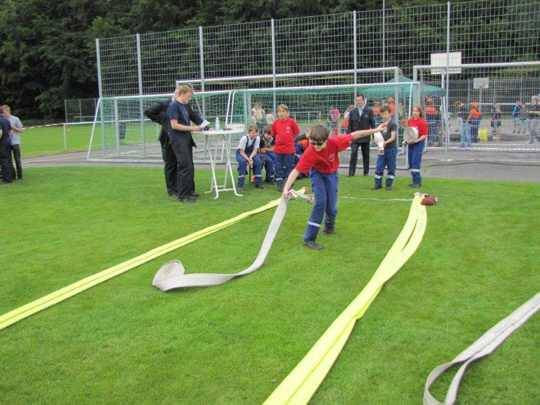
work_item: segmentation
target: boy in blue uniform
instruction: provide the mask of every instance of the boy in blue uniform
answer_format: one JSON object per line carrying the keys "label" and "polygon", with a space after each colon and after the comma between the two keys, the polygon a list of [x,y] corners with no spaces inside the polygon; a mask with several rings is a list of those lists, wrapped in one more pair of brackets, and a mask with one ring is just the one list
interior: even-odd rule
{"label": "boy in blue uniform", "polygon": [[261,181],[262,177],[261,172],[262,164],[258,152],[260,145],[260,138],[258,135],[258,127],[252,124],[248,129],[248,134],[241,137],[238,148],[236,152],[236,157],[238,164],[238,188],[240,191],[244,188],[245,182],[245,178],[248,173],[248,166],[252,167],[253,169],[255,180],[255,188],[263,188]]}
{"label": "boy in blue uniform", "polygon": [[339,164],[339,152],[347,149],[353,141],[366,137],[385,128],[386,124],[382,124],[374,129],[359,130],[349,134],[330,138],[328,129],[321,125],[314,126],[308,133],[309,146],[301,157],[298,163],[289,176],[283,190],[283,197],[288,198],[290,190],[300,173],[310,174],[315,201],[304,235],[304,245],[308,248],[316,250],[323,249],[315,241],[324,218],[325,224],[324,233],[329,234],[335,233],[335,221],[337,213],[338,172]]}
{"label": "boy in blue uniform", "polygon": [[276,159],[275,155],[273,151],[274,141],[271,130],[271,126],[267,126],[264,131],[262,136],[260,140],[259,153],[259,158],[260,156],[262,166],[265,170],[265,182],[269,183],[273,183],[275,178],[275,171]]}
{"label": "boy in blue uniform", "polygon": [[387,125],[386,129],[381,132],[384,140],[383,150],[380,150],[377,158],[374,182],[374,191],[382,188],[383,177],[385,167],[387,170],[387,175],[385,185],[387,191],[391,191],[395,177],[397,150],[397,126],[391,119],[390,113],[388,107],[383,107],[381,110],[382,121]]}

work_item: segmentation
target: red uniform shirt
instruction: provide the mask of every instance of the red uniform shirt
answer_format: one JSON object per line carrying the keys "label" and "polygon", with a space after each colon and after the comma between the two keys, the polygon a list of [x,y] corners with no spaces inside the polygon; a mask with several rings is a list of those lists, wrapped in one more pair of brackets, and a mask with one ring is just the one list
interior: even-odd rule
{"label": "red uniform shirt", "polygon": [[347,149],[350,145],[353,137],[349,134],[330,138],[327,141],[326,147],[318,152],[311,144],[309,146],[301,156],[296,168],[300,173],[308,174],[312,168],[324,174],[329,174],[337,172],[339,165],[339,152]]}
{"label": "red uniform shirt", "polygon": [[279,119],[273,122],[272,127],[272,134],[275,140],[274,151],[275,153],[284,154],[295,154],[295,137],[301,132],[295,120],[291,118],[287,118],[285,119]]}
{"label": "red uniform shirt", "polygon": [[407,123],[408,126],[417,128],[419,137],[419,139],[424,138],[428,135],[428,126],[427,121],[422,118],[410,118]]}

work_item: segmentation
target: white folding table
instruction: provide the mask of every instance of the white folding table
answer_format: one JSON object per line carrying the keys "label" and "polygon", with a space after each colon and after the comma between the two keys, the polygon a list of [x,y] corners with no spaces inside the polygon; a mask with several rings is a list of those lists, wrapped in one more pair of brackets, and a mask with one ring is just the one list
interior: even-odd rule
{"label": "white folding table", "polygon": [[[205,148],[208,154],[211,170],[211,185],[210,190],[206,193],[214,193],[214,199],[218,199],[220,192],[232,191],[237,196],[242,196],[237,190],[231,160],[232,139],[233,135],[242,135],[246,132],[243,127],[218,130],[213,129],[205,131],[194,132],[204,136]],[[225,173],[223,183],[218,182],[216,171],[216,162],[219,151],[224,151],[225,165]],[[227,186],[229,178],[231,182],[231,187]]]}

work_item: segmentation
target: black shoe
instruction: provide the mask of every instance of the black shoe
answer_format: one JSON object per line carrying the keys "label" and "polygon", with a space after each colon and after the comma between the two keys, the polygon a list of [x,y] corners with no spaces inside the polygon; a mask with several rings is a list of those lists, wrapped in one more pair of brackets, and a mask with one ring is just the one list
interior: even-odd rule
{"label": "black shoe", "polygon": [[261,189],[264,189],[264,186],[261,184],[257,184],[256,183],[255,188]]}
{"label": "black shoe", "polygon": [[179,201],[183,203],[195,203],[197,200],[197,198],[190,195],[190,196],[185,197],[181,198],[179,198]]}
{"label": "black shoe", "polygon": [[387,186],[385,187],[386,191],[392,191],[393,187],[391,186]]}
{"label": "black shoe", "polygon": [[382,189],[382,186],[375,186],[371,189],[374,190],[378,190]]}
{"label": "black shoe", "polygon": [[323,233],[329,235],[335,234],[336,232],[335,233],[335,228],[324,228]]}
{"label": "black shoe", "polygon": [[172,191],[168,191],[168,195],[171,197],[178,198],[178,194],[177,193]]}
{"label": "black shoe", "polygon": [[197,198],[201,196],[197,193],[195,192],[194,192],[190,194],[192,195],[190,196]]}
{"label": "black shoe", "polygon": [[420,188],[421,186],[422,185],[415,183],[409,184],[409,187],[412,188]]}
{"label": "black shoe", "polygon": [[304,241],[304,246],[310,249],[315,250],[319,250],[323,249],[323,246],[319,244],[314,241]]}

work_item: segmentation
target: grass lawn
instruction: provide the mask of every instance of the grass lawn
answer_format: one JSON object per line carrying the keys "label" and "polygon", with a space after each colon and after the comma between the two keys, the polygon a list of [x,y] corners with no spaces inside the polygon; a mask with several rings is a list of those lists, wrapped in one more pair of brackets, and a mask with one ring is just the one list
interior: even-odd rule
{"label": "grass lawn", "polygon": [[[246,267],[254,258],[272,213],[266,212],[153,261],[23,321],[0,332],[0,402],[8,404],[45,403],[216,403],[220,404],[261,403],[283,379],[370,278],[404,224],[409,208],[408,202],[380,202],[341,198],[336,235],[319,238],[326,249],[320,252],[306,251],[300,240],[311,207],[302,202],[293,202],[265,266],[259,272],[220,287],[163,293],[151,287],[152,277],[163,262],[179,257],[190,272],[235,272]],[[342,355],[313,399],[313,403],[352,404],[421,404],[424,380],[433,367],[452,358],[540,289],[540,184],[457,181],[427,179],[425,190],[440,196],[440,205],[428,209],[428,227],[420,249],[378,296],[353,333]],[[23,183],[0,187],[0,199],[4,208],[2,249],[0,253],[0,314],[155,247],[258,206],[278,196],[274,189],[248,190],[244,199],[225,194],[218,202],[205,195],[198,204],[185,206],[165,196],[161,170],[144,168],[63,168],[29,168]],[[465,377],[459,399],[461,404],[537,404],[540,392],[538,383],[540,320],[537,314],[489,358],[473,365]],[[400,178],[393,193],[369,191],[372,179],[341,177],[341,196],[396,198],[411,197],[407,179]],[[200,191],[209,185],[206,171],[196,174]],[[434,389],[440,397],[448,377]]]}
{"label": "grass lawn", "polygon": [[91,125],[73,125],[67,127],[66,138],[66,146],[64,142],[63,128],[60,124],[60,126],[34,128],[30,128],[25,131],[22,137],[22,145],[23,157],[42,156],[42,155],[81,151],[87,150],[90,137]]}

